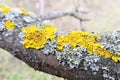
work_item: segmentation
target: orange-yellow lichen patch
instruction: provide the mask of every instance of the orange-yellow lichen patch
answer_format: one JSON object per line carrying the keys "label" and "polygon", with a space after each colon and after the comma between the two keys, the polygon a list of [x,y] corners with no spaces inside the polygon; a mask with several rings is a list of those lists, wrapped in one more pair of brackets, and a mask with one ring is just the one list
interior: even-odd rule
{"label": "orange-yellow lichen patch", "polygon": [[9,29],[14,30],[15,26],[15,23],[13,21],[7,20],[5,24],[5,28],[8,30]]}
{"label": "orange-yellow lichen patch", "polygon": [[50,26],[48,26],[44,28],[40,28],[37,26],[29,26],[26,28],[22,28],[21,30],[27,33],[24,34],[25,39],[23,43],[22,42],[23,46],[25,46],[27,48],[32,48],[39,49],[43,48],[47,41],[47,40],[51,39],[49,40],[53,40],[56,36],[55,32],[55,28]]}
{"label": "orange-yellow lichen patch", "polygon": [[3,15],[11,11],[12,10],[8,7],[3,5],[1,7],[0,5],[0,9],[2,9],[2,13]]}
{"label": "orange-yellow lichen patch", "polygon": [[34,32],[40,29],[39,26],[35,26],[34,25],[30,26],[26,28],[22,27],[24,28],[21,28],[21,31],[24,32],[28,33],[33,32]]}
{"label": "orange-yellow lichen patch", "polygon": [[73,31],[73,32],[67,35],[63,35],[61,36],[57,39],[58,45],[58,50],[60,48],[62,50],[65,44],[70,44],[71,48],[76,48],[78,44],[79,45],[80,45],[84,47],[87,47],[89,51],[89,53],[92,53],[93,49],[95,50],[101,46],[101,43],[96,43],[96,40],[94,40],[98,37],[97,36],[96,34],[92,34],[87,32]]}
{"label": "orange-yellow lichen patch", "polygon": [[114,62],[118,62],[119,61],[120,63],[120,55],[114,55],[113,54],[112,59]]}
{"label": "orange-yellow lichen patch", "polygon": [[23,15],[29,15],[29,13],[23,9],[21,8],[19,8],[19,9]]}
{"label": "orange-yellow lichen patch", "polygon": [[46,34],[49,39],[52,40],[57,36],[55,34],[51,34],[51,33],[55,33],[57,30],[58,29],[53,26],[55,25],[46,25],[44,29],[46,31],[44,32],[48,32]]}

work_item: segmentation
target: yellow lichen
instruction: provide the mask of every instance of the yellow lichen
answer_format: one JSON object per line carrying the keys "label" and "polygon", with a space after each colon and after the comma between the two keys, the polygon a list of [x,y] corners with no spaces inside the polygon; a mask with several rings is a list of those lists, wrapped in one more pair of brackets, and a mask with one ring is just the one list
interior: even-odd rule
{"label": "yellow lichen", "polygon": [[29,15],[29,13],[23,9],[21,8],[19,8],[19,9],[23,15]]}
{"label": "yellow lichen", "polygon": [[15,26],[15,23],[13,21],[7,20],[5,24],[5,28],[8,30],[9,29],[14,30]]}
{"label": "yellow lichen", "polygon": [[112,58],[112,60],[116,62],[120,61],[120,56],[116,55],[114,55],[108,50],[103,49],[105,48],[101,48],[102,44],[102,43],[96,41],[96,38],[100,38],[100,34],[93,34],[86,32],[77,31],[73,31],[73,32],[67,35],[62,35],[57,39],[58,45],[57,49],[59,50],[63,50],[65,45],[66,44],[70,44],[71,48],[73,49],[79,47],[78,45],[82,46],[86,48],[87,48],[88,52],[88,53],[92,55],[93,54],[99,56],[104,56],[106,58]]}
{"label": "yellow lichen", "polygon": [[0,9],[2,9],[2,13],[3,15],[10,12],[11,10],[9,7],[2,5],[1,4]]}
{"label": "yellow lichen", "polygon": [[30,26],[26,28],[22,27],[24,28],[21,28],[21,31],[24,32],[28,33],[37,31],[38,29],[39,31],[39,26],[35,26],[34,25]]}
{"label": "yellow lichen", "polygon": [[67,35],[63,35],[58,38],[57,40],[58,44],[58,49],[60,46],[61,51],[62,50],[65,44],[70,44],[71,48],[76,48],[78,44],[79,45],[80,45],[84,47],[87,47],[89,51],[89,53],[94,53],[92,52],[94,48],[94,50],[95,50],[101,46],[101,43],[96,43],[95,38],[97,38],[97,36],[87,32],[73,31],[73,32]]}
{"label": "yellow lichen", "polygon": [[[53,33],[55,33],[57,29],[57,28],[54,27],[55,26],[50,24],[50,25],[46,25],[45,28],[44,28],[45,32],[48,32],[46,33],[47,36],[50,40],[53,40],[57,36],[54,34]],[[51,34],[52,33],[52,34]]]}
{"label": "yellow lichen", "polygon": [[120,55],[113,55],[112,58],[113,61],[116,62],[120,61]]}
{"label": "yellow lichen", "polygon": [[40,28],[37,26],[29,26],[25,28],[20,29],[24,32],[26,32],[24,35],[25,39],[23,43],[22,42],[23,46],[25,46],[27,48],[32,48],[39,49],[43,48],[47,41],[47,40],[51,39],[49,40],[53,40],[56,36],[55,32],[55,28],[50,26],[48,26],[44,28]]}

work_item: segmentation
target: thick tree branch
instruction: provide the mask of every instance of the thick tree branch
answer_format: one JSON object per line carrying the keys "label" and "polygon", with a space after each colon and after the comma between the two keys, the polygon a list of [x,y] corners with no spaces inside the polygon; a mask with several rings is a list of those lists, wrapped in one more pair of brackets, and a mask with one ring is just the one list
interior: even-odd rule
{"label": "thick tree branch", "polygon": [[[7,14],[0,14],[0,22],[1,20],[0,27],[0,48],[4,49],[11,53],[12,55],[21,60],[36,70],[42,71],[47,73],[61,77],[66,78],[70,80],[102,80],[106,79],[111,80],[119,80],[120,78],[120,63],[116,63],[112,60],[110,59],[106,59],[103,57],[97,57],[97,59],[93,59],[92,57],[96,57],[94,56],[87,55],[90,59],[86,59],[94,62],[87,63],[90,65],[91,63],[95,65],[89,66],[86,68],[83,63],[85,59],[84,58],[88,58],[87,57],[83,57],[83,60],[82,59],[80,66],[79,64],[78,68],[72,68],[72,69],[65,64],[64,66],[60,64],[59,60],[56,58],[59,58],[55,55],[49,54],[51,55],[46,55],[40,50],[32,49],[28,49],[23,46],[20,40],[21,36],[20,32],[22,27],[26,27],[30,25],[37,25],[41,26],[41,19],[27,14],[28,13],[22,12],[24,13],[15,12],[18,10],[13,10]],[[103,42],[107,42],[107,39],[109,42],[109,38],[111,40],[110,44],[113,44],[112,39],[116,38],[116,36],[110,37],[113,35],[115,35],[120,34],[120,32],[106,32],[108,33],[103,33],[102,39],[104,39]],[[14,22],[15,23],[15,29],[13,30],[6,29],[13,26],[13,23]],[[117,44],[116,46],[120,45],[119,43],[120,39],[116,39],[114,40]],[[71,11],[69,11],[70,14],[74,13]],[[65,12],[64,15],[68,14],[68,12]],[[14,21],[10,22],[8,21]],[[98,66],[93,66],[96,65]],[[6,23],[7,21],[7,25]],[[119,37],[118,35],[117,37]],[[90,60],[91,58],[92,60]],[[62,14],[61,15],[62,17]],[[8,24],[9,23],[11,24]],[[7,26],[8,25],[10,26]]]}
{"label": "thick tree branch", "polygon": [[[2,34],[4,33],[0,33],[2,36],[2,40],[0,42],[0,46],[1,48],[6,50],[12,54],[12,55],[21,60],[36,70],[42,71],[47,73],[61,77],[66,78],[70,80],[84,80],[82,79],[87,80],[104,80],[103,75],[103,73],[101,69],[96,75],[93,75],[91,71],[82,69],[76,69],[70,70],[67,66],[65,67],[64,65],[64,67],[60,65],[59,64],[58,60],[57,60],[56,56],[51,55],[47,56],[42,53],[41,51],[32,49],[27,49],[21,45],[17,43],[19,42],[17,38],[15,37],[19,34],[16,32],[13,33],[15,34],[8,37],[4,37],[6,36]],[[103,63],[97,63],[102,66],[106,66],[110,67],[110,69],[109,73],[117,79],[114,80],[119,80],[120,76],[120,63],[115,63],[112,61],[106,61],[109,63],[108,66],[106,62],[105,64],[104,61],[107,62],[104,60]]]}

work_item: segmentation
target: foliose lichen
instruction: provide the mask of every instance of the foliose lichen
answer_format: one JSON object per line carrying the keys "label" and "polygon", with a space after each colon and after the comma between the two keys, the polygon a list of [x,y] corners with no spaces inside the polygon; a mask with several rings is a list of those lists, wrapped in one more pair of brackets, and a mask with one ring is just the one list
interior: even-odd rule
{"label": "foliose lichen", "polygon": [[[1,5],[0,6],[0,18],[2,19],[0,23],[0,32],[3,32],[4,30],[5,36],[11,36],[17,27],[18,28],[20,29],[17,38],[19,38],[19,41],[21,45],[28,49],[31,48],[39,50],[43,52],[43,54],[48,55],[55,55],[57,58],[61,66],[68,66],[68,68],[73,69],[81,69],[93,71],[92,72],[95,76],[99,70],[102,69],[103,71],[103,76],[105,79],[109,79],[114,80],[114,77],[109,74],[109,68],[108,68],[105,66],[101,67],[98,63],[102,61],[100,60],[103,58],[107,59],[111,59],[115,62],[120,62],[120,32],[114,31],[112,34],[111,32],[105,33],[93,33],[78,31],[73,31],[69,33],[67,33],[61,34],[57,33],[57,29],[54,24],[47,20],[41,22],[41,19],[33,16],[28,12],[25,10],[21,8],[16,8],[12,9],[7,6]],[[38,22],[35,21],[37,20]],[[81,66],[82,63],[82,68]],[[1,39],[1,35],[0,37]]]}
{"label": "foliose lichen", "polygon": [[4,31],[5,29],[5,23],[4,22],[0,22],[0,31]]}

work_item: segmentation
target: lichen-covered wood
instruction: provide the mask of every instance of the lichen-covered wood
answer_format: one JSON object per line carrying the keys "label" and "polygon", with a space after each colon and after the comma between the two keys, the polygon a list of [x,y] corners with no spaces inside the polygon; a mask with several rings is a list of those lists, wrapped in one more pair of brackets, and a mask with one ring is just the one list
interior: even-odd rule
{"label": "lichen-covered wood", "polygon": [[74,31],[70,33],[66,33],[62,34],[61,33],[57,33],[56,28],[52,23],[46,20],[44,21],[36,16],[31,14],[23,9],[19,8],[16,8],[12,9],[6,6],[2,5],[0,5],[0,48],[2,48],[8,51],[14,56],[25,62],[25,63],[36,70],[42,71],[50,74],[65,78],[69,80],[119,80],[120,78],[120,32],[118,31],[109,32],[103,33],[91,33],[78,31]]}

